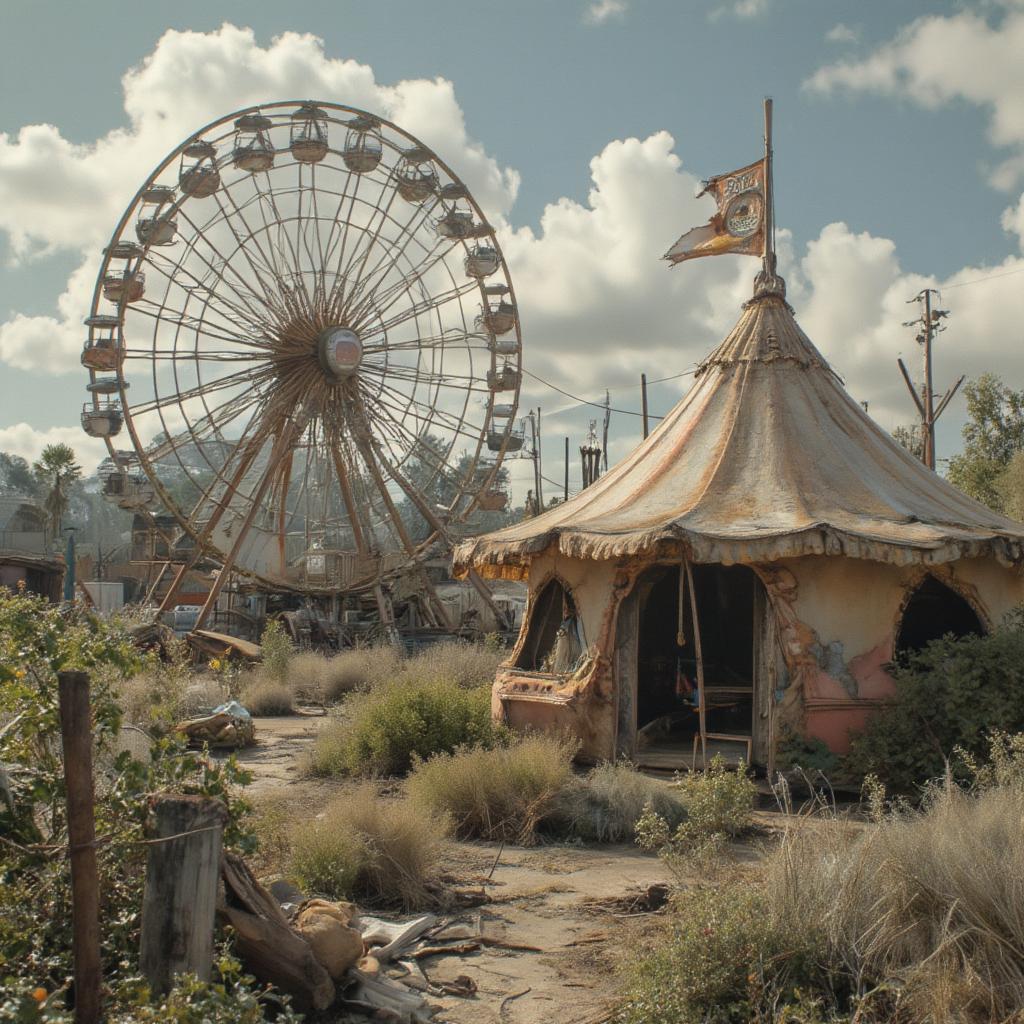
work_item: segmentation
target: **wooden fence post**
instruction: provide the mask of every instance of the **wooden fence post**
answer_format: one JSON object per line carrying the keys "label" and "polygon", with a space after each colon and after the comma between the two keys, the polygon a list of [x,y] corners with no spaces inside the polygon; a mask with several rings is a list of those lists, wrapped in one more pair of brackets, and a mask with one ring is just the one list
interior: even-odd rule
{"label": "wooden fence post", "polygon": [[80,671],[58,672],[58,696],[65,779],[72,895],[74,982],[74,1011],[76,1024],[97,1024],[100,1019],[100,996],[101,982],[98,875],[95,841],[94,801],[92,766],[92,730],[88,674]]}
{"label": "wooden fence post", "polygon": [[200,980],[210,980],[212,962],[214,921],[223,829],[227,819],[227,809],[219,800],[196,795],[159,795],[150,800],[152,824],[148,857],[141,929],[141,968],[154,993],[166,993],[172,987],[174,975],[193,972]]}

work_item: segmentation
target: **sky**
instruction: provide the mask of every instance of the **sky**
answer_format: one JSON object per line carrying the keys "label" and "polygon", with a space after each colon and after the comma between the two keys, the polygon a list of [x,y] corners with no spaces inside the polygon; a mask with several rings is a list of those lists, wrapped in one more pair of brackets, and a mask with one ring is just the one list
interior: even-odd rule
{"label": "sky", "polygon": [[[78,360],[100,251],[135,191],[159,161],[202,124],[249,103],[307,96],[376,110],[425,140],[465,179],[498,231],[519,301],[527,371],[520,404],[543,408],[545,475],[561,482],[564,434],[576,449],[596,411],[562,393],[599,402],[611,392],[611,461],[625,455],[640,439],[639,374],[666,381],[651,386],[651,413],[666,412],[690,384],[686,372],[723,338],[737,318],[759,264],[748,256],[723,256],[670,267],[659,258],[680,233],[708,219],[712,201],[694,198],[702,179],[745,165],[762,155],[762,97],[774,98],[776,211],[781,267],[798,320],[869,412],[889,429],[914,417],[895,360],[919,366],[908,301],[924,286],[939,287],[949,329],[936,342],[935,381],[940,393],[955,377],[993,371],[1017,389],[1024,380],[1024,0],[504,0],[408,2],[178,0],[173,4],[1,0],[0,13],[0,449],[34,458],[49,440],[72,443],[89,469],[104,452],[77,427],[86,378]],[[965,406],[957,397],[939,425],[939,459],[957,451]],[[533,470],[521,460],[510,465],[520,494]],[[569,475],[578,487],[578,458]]]}

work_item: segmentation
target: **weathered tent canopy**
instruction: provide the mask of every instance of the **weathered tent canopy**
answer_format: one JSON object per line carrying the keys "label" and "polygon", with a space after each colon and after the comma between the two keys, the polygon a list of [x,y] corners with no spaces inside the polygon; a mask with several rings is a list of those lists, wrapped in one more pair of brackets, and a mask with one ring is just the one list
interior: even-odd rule
{"label": "weathered tent canopy", "polygon": [[682,545],[696,562],[761,562],[808,554],[842,555],[897,564],[931,564],[991,555],[1005,565],[1019,565],[1024,555],[1024,527],[969,498],[919,462],[880,428],[852,398],[795,320],[781,278],[762,274],[741,318],[724,342],[698,367],[696,383],[645,442],[596,484],[542,515],[500,531],[466,541],[455,550],[456,566],[476,566],[484,575],[508,575],[548,547],[576,558],[608,559]]}

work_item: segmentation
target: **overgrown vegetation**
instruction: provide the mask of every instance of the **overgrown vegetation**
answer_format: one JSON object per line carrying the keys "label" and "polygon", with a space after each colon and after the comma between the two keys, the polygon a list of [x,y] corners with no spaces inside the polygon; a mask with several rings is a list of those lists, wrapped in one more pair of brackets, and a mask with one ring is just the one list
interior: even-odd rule
{"label": "overgrown vegetation", "polygon": [[451,819],[456,835],[462,838],[501,840],[527,845],[535,841],[539,826],[555,813],[556,802],[572,781],[572,759],[576,751],[575,742],[549,735],[527,735],[505,745],[460,750],[440,755],[416,764],[407,784],[409,796],[414,802]]}
{"label": "overgrown vegetation", "polygon": [[886,802],[876,786],[871,799],[873,822],[849,822],[829,811],[802,819],[788,831],[757,873],[733,874],[716,887],[700,886],[677,894],[668,922],[645,951],[630,963],[621,1020],[627,1024],[703,1024],[707,1022],[834,1022],[855,1020],[864,1024],[982,1024],[1020,1020],[1024,1010],[1024,919],[1021,895],[1024,882],[1024,735],[992,737],[987,759],[958,753],[964,782],[957,784],[951,775],[928,787],[919,808],[900,800]]}
{"label": "overgrown vegetation", "polygon": [[633,840],[637,824],[645,813],[655,812],[672,830],[681,824],[686,813],[678,793],[661,781],[641,773],[628,763],[607,763],[595,767],[584,775],[571,777],[559,793],[552,811],[552,819],[548,827],[561,834],[587,841],[611,843]]}
{"label": "overgrown vegetation", "polygon": [[1011,463],[1024,449],[1024,391],[1014,391],[993,374],[987,373],[965,384],[963,391],[967,406],[967,420],[962,429],[963,450],[950,459],[948,473],[949,481],[971,496],[997,510],[1014,516],[1024,505],[1024,492],[1018,489],[1022,476],[1019,465],[1011,471]]}
{"label": "overgrown vegetation", "polygon": [[382,800],[373,785],[368,783],[335,798],[320,818],[297,827],[289,838],[288,874],[307,892],[321,894],[334,899],[354,899],[373,904],[399,905],[409,910],[426,905],[438,880],[444,839],[448,831],[447,820],[410,800]]}
{"label": "overgrown vegetation", "polygon": [[1019,698],[1024,689],[1024,619],[1018,612],[986,636],[970,636],[960,639],[946,638],[932,642],[925,650],[911,655],[894,668],[895,692],[892,700],[869,720],[863,733],[855,738],[843,770],[856,778],[876,774],[892,792],[915,795],[926,782],[943,774],[957,747],[977,758],[984,756],[989,736],[996,731],[1011,733],[1024,732],[1024,703]]}
{"label": "overgrown vegetation", "polygon": [[[71,921],[68,864],[61,852],[68,841],[58,713],[56,672],[63,669],[89,670],[97,769],[96,832],[105,839],[98,847],[103,969],[108,996],[104,1019],[116,1021],[171,1019],[187,1022],[263,1019],[249,981],[242,979],[230,958],[223,960],[221,982],[195,986],[169,999],[166,1007],[151,1003],[138,971],[139,930],[146,850],[143,844],[148,795],[164,790],[213,796],[225,802],[229,815],[224,844],[243,853],[252,849],[253,839],[243,823],[247,806],[236,793],[247,778],[232,760],[218,764],[187,750],[172,734],[154,741],[148,762],[116,749],[122,714],[116,689],[144,667],[120,628],[77,609],[65,612],[34,596],[0,590],[0,758],[3,785],[0,818],[0,906],[0,977],[4,978],[5,1003],[0,1004],[0,1021],[66,1020],[67,980],[71,973]],[[287,1009],[279,1019],[294,1019]]]}
{"label": "overgrown vegetation", "polygon": [[350,697],[344,708],[344,713],[322,727],[313,748],[308,769],[314,774],[384,775],[403,774],[409,770],[416,759],[426,759],[438,754],[449,753],[462,746],[490,747],[502,740],[504,731],[491,721],[490,687],[464,688],[455,683],[437,679],[420,682],[407,676],[396,681]]}
{"label": "overgrown vegetation", "polygon": [[684,878],[695,869],[705,869],[720,857],[727,842],[751,827],[756,788],[743,763],[734,769],[728,766],[720,755],[715,755],[704,772],[683,773],[677,775],[675,787],[686,817],[675,825],[652,806],[646,807],[636,826],[636,837],[641,848],[657,852],[677,877]]}

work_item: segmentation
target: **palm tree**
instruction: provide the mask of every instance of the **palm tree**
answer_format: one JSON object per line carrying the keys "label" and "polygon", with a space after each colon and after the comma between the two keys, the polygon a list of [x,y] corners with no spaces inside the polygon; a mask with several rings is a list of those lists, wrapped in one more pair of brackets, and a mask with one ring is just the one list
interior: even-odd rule
{"label": "palm tree", "polygon": [[70,485],[81,477],[82,469],[76,461],[75,451],[68,445],[59,443],[48,445],[44,448],[40,458],[33,466],[33,473],[47,489],[44,506],[54,537],[60,537],[63,517],[68,508]]}

